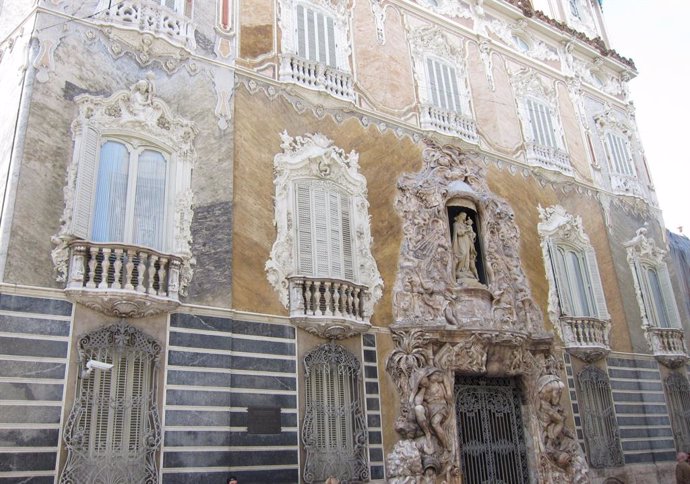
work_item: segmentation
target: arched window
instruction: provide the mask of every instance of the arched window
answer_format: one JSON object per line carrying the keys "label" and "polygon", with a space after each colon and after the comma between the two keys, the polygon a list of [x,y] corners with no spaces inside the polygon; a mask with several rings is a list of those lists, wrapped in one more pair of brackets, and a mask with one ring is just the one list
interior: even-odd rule
{"label": "arched window", "polygon": [[157,482],[157,468],[155,454],[161,442],[161,432],[156,400],[156,365],[160,356],[161,346],[156,340],[122,321],[79,337],[79,360],[82,371],[78,378],[75,401],[64,430],[64,439],[68,452],[67,462],[60,478],[61,483],[77,482],[86,484],[108,482]]}
{"label": "arched window", "polygon": [[620,466],[624,464],[615,412],[608,375],[602,370],[593,366],[587,366],[578,374],[577,378],[579,389],[580,417],[581,416],[585,443],[590,465],[594,468],[599,468]]}
{"label": "arched window", "polygon": [[302,439],[306,453],[304,472],[304,479],[307,483],[320,482],[332,476],[342,481],[364,481],[368,479],[368,472],[366,448],[367,442],[367,434],[360,396],[361,375],[360,364],[355,357],[344,348],[332,342],[318,347],[304,357],[305,373],[305,415],[302,428]]}

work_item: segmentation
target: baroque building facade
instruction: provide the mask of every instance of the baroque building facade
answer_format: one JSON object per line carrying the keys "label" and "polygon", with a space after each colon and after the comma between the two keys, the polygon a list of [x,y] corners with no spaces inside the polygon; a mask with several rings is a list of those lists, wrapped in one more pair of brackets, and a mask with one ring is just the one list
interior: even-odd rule
{"label": "baroque building facade", "polygon": [[686,237],[665,231],[626,85],[637,74],[635,65],[610,47],[598,1],[589,0],[0,0],[0,66],[6,116],[0,122],[0,179],[4,189],[0,235],[0,483],[222,482],[233,474],[242,482],[541,483],[663,483],[672,480],[676,452],[690,449],[690,402],[685,335],[690,319],[690,246]]}

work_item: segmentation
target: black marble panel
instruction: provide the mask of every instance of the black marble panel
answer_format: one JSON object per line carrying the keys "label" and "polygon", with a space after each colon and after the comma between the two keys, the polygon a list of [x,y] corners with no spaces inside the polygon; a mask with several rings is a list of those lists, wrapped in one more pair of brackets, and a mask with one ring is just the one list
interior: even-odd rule
{"label": "black marble panel", "polygon": [[646,404],[627,404],[623,405],[615,405],[615,410],[617,415],[634,414],[667,414],[668,412],[665,404],[658,405]]}
{"label": "black marble panel", "polygon": [[168,364],[173,365],[213,368],[231,368],[231,356],[197,352],[185,352],[170,350],[168,357]]}
{"label": "black marble panel", "polygon": [[637,441],[622,441],[622,447],[624,452],[634,451],[649,450],[664,450],[673,449],[675,446],[674,440],[672,438],[667,440],[659,440]]}
{"label": "black marble panel", "polygon": [[675,451],[668,451],[666,452],[645,452],[637,454],[627,454],[624,456],[626,465],[646,463],[665,462],[675,461]]}
{"label": "black marble panel", "polygon": [[662,392],[663,391],[661,382],[643,381],[628,381],[611,379],[610,383],[612,390],[621,390],[636,391],[641,390]]}
{"label": "black marble panel", "polygon": [[612,392],[614,402],[637,402],[660,403],[665,403],[665,399],[663,394],[659,393],[636,392],[632,393]]}
{"label": "black marble panel", "polygon": [[0,430],[0,447],[57,447],[59,439],[59,431],[56,429],[20,429],[14,428],[12,429],[4,429]]}
{"label": "black marble panel", "polygon": [[379,415],[374,415],[370,414],[368,415],[367,416],[367,423],[368,427],[380,427],[381,425],[381,420]]}
{"label": "black marble panel", "polygon": [[241,484],[294,484],[298,482],[298,469],[265,469],[267,470],[220,472],[188,473],[165,473],[162,480],[163,484],[224,484],[230,475],[234,475]]}
{"label": "black marble panel", "polygon": [[18,383],[0,383],[0,400],[31,400],[58,401],[62,399],[63,385],[59,384]]}
{"label": "black marble panel", "polygon": [[36,334],[54,336],[69,336],[70,325],[70,321],[64,321],[5,315],[0,315],[0,331],[9,333],[32,334]]}
{"label": "black marble panel", "polygon": [[374,379],[378,378],[378,374],[377,367],[375,366],[364,366],[364,373],[366,378],[370,378]]}
{"label": "black marble panel", "polygon": [[651,381],[660,381],[660,375],[658,370],[654,371],[648,370],[633,369],[621,368],[608,368],[609,377],[612,379],[622,378],[625,379],[644,380]]}
{"label": "black marble panel", "polygon": [[371,479],[383,479],[384,477],[384,470],[383,466],[371,466],[370,469]]}
{"label": "black marble panel", "polygon": [[20,312],[28,312],[53,315],[70,316],[72,312],[72,305],[69,301],[20,296],[5,294],[0,294],[0,310]]}
{"label": "black marble panel", "polygon": [[364,334],[363,337],[363,346],[366,347],[371,347],[375,348],[376,344],[376,340],[375,335],[371,334]]}
{"label": "black marble panel", "polygon": [[617,416],[617,420],[619,427],[632,426],[669,426],[670,424],[669,418],[665,416],[641,416],[635,417]]}
{"label": "black marble panel", "polygon": [[370,448],[369,451],[369,460],[372,462],[382,462],[383,460],[383,453],[382,449],[378,448]]}
{"label": "black marble panel", "polygon": [[179,431],[169,430],[165,432],[165,445],[167,450],[175,450],[171,447],[194,447],[217,446],[272,446],[299,445],[299,437],[297,433],[293,431],[267,435],[257,434],[249,434],[245,432],[215,431]]}
{"label": "black marble panel", "polygon": [[0,354],[21,356],[44,357],[55,357],[62,358],[66,357],[68,343],[65,341],[52,341],[32,339],[5,337],[0,337]]}
{"label": "black marble panel", "polygon": [[619,429],[620,437],[623,439],[636,439],[660,437],[672,437],[672,431],[670,427],[661,427],[659,428],[646,427],[642,428],[623,428]]}
{"label": "black marble panel", "polygon": [[26,361],[22,361],[0,360],[0,376],[7,377],[13,377],[36,378],[47,379],[51,378],[60,379],[64,378],[66,365],[61,363]]}
{"label": "black marble panel", "polygon": [[212,331],[231,332],[234,321],[231,319],[206,316],[202,316],[180,313],[175,313],[171,315],[170,321],[171,327],[176,327]]}
{"label": "black marble panel", "polygon": [[607,358],[607,364],[609,368],[616,367],[641,368],[654,369],[658,369],[658,365],[655,360],[637,359],[624,358],[612,357]]}
{"label": "black marble panel", "polygon": [[366,382],[365,385],[366,393],[369,394],[377,394],[379,393],[379,389],[378,384],[377,382]]}
{"label": "black marble panel", "polygon": [[271,389],[282,390],[296,390],[296,378],[287,376],[283,377],[256,375],[248,375],[232,374],[232,388],[251,388],[273,390]]}
{"label": "black marble panel", "polygon": [[294,339],[295,335],[295,330],[294,326],[265,323],[239,321],[235,321],[233,328],[233,332],[240,334],[274,337],[290,339]]}
{"label": "black marble panel", "polygon": [[230,412],[216,411],[175,410],[166,410],[165,415],[165,420],[166,426],[183,426],[230,427]]}
{"label": "black marble panel", "polygon": [[0,453],[0,472],[34,471],[47,470],[53,470],[55,467],[56,452],[48,452],[34,453],[28,452],[26,453]]}
{"label": "black marble panel", "polygon": [[295,355],[295,349],[294,343],[290,342],[285,343],[281,342],[261,340],[252,340],[233,338],[228,334],[227,336],[215,335],[180,333],[171,332],[170,337],[170,345],[197,348],[227,350],[231,350],[249,353],[257,353],[281,355]]}
{"label": "black marble panel", "polygon": [[197,467],[244,466],[282,465],[297,464],[297,450],[277,450],[268,448],[265,450],[259,451],[255,450],[251,451],[212,451],[184,452],[166,451],[163,460],[163,466],[172,468],[187,467]]}
{"label": "black marble panel", "polygon": [[364,350],[363,353],[364,361],[368,363],[375,363],[376,361],[376,351],[374,350]]}
{"label": "black marble panel", "polygon": [[[247,412],[232,412],[230,418],[230,425],[233,427],[246,427],[248,424],[247,416]],[[281,428],[293,427],[297,427],[297,414],[281,412]]]}
{"label": "black marble panel", "polygon": [[0,422],[5,423],[59,423],[61,407],[39,407],[16,405],[8,405],[2,407],[0,414]]}
{"label": "black marble panel", "polygon": [[233,368],[238,369],[279,372],[294,374],[296,370],[296,362],[292,360],[267,359],[250,357],[234,356],[233,359]]}
{"label": "black marble panel", "polygon": [[273,406],[291,409],[296,408],[296,395],[279,395],[267,393],[255,394],[243,393],[233,393],[233,406],[243,407],[254,406]]}
{"label": "black marble panel", "polygon": [[167,390],[166,401],[166,405],[179,405],[202,406],[221,406],[227,407],[232,406],[232,394],[229,392],[207,392],[195,390],[191,391],[181,390]]}
{"label": "black marble panel", "polygon": [[167,383],[170,385],[191,385],[200,386],[223,387],[231,388],[234,375],[227,373],[218,373],[191,371],[169,370],[167,377]]}
{"label": "black marble panel", "polygon": [[229,334],[208,335],[204,334],[182,333],[171,331],[169,335],[169,343],[171,346],[175,346],[210,349],[231,350],[232,339]]}
{"label": "black marble panel", "polygon": [[50,476],[33,476],[29,477],[18,477],[4,478],[0,477],[0,484],[54,484],[55,478]]}
{"label": "black marble panel", "polygon": [[368,432],[369,442],[371,444],[380,444],[382,443],[382,439],[381,432],[377,431],[370,431]]}
{"label": "black marble panel", "polygon": [[366,398],[366,407],[368,411],[373,411],[380,410],[380,406],[378,398]]}
{"label": "black marble panel", "polygon": [[232,349],[235,351],[250,353],[260,353],[278,355],[295,355],[295,344],[292,342],[283,342],[260,340],[253,340],[234,338]]}

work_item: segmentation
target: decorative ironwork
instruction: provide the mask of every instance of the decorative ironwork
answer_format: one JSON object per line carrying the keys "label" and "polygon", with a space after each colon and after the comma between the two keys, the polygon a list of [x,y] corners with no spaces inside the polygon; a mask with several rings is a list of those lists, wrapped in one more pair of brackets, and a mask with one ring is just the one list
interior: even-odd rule
{"label": "decorative ironwork", "polygon": [[366,453],[367,439],[367,432],[360,399],[359,387],[361,380],[360,364],[356,357],[340,345],[331,342],[318,347],[305,356],[305,392],[306,408],[302,431],[302,439],[306,452],[306,458],[304,470],[304,481],[309,483],[322,481],[332,476],[342,481],[367,481],[369,476]]}
{"label": "decorative ironwork", "polygon": [[78,381],[77,397],[64,429],[64,439],[68,452],[67,462],[60,478],[60,484],[116,483],[121,484],[158,483],[158,473],[155,456],[161,442],[161,428],[156,402],[156,368],[160,357],[161,347],[159,343],[139,330],[127,324],[123,321],[81,336],[78,343],[80,367],[86,368],[86,363],[92,360],[112,365],[110,370],[83,371]]}
{"label": "decorative ironwork", "polygon": [[585,443],[588,453],[590,465],[595,468],[614,467],[624,465],[618,428],[608,375],[602,370],[593,366],[588,366],[578,374],[578,380],[580,395],[581,414]]}
{"label": "decorative ironwork", "polygon": [[686,451],[690,446],[690,384],[687,378],[678,373],[674,373],[664,380],[666,395],[676,448],[680,451]]}
{"label": "decorative ironwork", "polygon": [[466,484],[526,484],[530,482],[520,403],[520,392],[514,379],[506,378],[481,378],[461,377],[456,380],[456,411],[461,453],[463,480]]}

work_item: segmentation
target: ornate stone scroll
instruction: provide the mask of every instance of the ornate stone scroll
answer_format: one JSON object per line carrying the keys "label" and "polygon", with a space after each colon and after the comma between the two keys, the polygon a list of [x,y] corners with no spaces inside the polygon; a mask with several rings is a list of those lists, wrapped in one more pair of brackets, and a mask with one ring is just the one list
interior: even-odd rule
{"label": "ornate stone scroll", "polygon": [[[542,327],[542,316],[533,301],[519,261],[519,234],[511,207],[488,190],[479,157],[452,146],[440,146],[431,141],[426,141],[427,147],[423,152],[424,168],[419,172],[402,176],[398,183],[398,196],[395,202],[403,223],[403,239],[400,255],[400,267],[394,289],[394,312],[397,326],[408,327],[412,326],[499,329],[530,332]],[[478,284],[476,279],[469,263],[463,265],[463,277],[457,279],[457,257],[454,253],[446,206],[456,204],[471,207],[476,211],[479,221],[472,234],[481,240],[487,284]],[[475,279],[473,284],[467,284],[468,279]]]}

